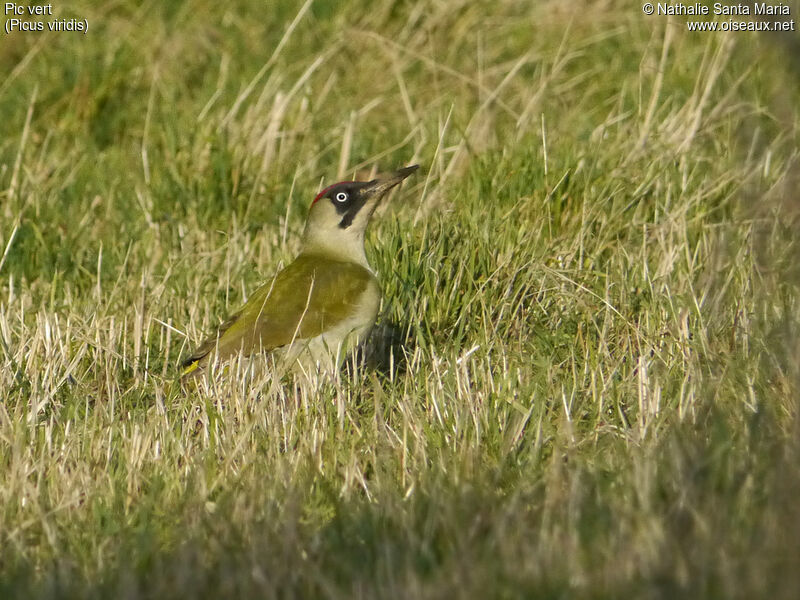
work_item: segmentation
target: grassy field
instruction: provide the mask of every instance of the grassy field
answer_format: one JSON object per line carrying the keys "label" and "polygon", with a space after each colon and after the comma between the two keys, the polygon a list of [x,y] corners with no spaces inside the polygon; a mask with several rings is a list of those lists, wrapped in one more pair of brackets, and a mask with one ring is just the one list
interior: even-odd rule
{"label": "grassy field", "polygon": [[[86,18],[89,33],[4,33],[0,45],[0,598],[516,598],[800,598],[800,359],[800,199],[800,62],[797,33],[688,33],[684,17],[644,16],[640,3],[497,0],[316,0],[312,2],[72,0],[53,5],[53,18]],[[296,252],[308,205],[321,184],[419,162],[423,167],[385,206],[368,233],[367,252],[385,291],[380,321],[409,332],[394,368],[297,385],[233,375],[184,392],[174,382],[181,357]]]}

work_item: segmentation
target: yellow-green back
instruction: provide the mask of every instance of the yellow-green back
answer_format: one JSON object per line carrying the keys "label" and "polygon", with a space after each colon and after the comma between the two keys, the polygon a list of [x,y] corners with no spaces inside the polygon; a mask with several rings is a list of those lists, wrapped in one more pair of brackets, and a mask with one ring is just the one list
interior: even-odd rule
{"label": "yellow-green back", "polygon": [[207,362],[212,355],[216,355],[222,360],[238,352],[249,354],[276,349],[298,340],[310,339],[322,334],[353,316],[360,309],[362,296],[372,288],[377,298],[379,290],[376,278],[368,269],[355,263],[335,260],[317,255],[303,253],[294,261],[254,292],[243,307],[223,323],[216,334],[205,340],[184,364],[183,376],[190,373]]}

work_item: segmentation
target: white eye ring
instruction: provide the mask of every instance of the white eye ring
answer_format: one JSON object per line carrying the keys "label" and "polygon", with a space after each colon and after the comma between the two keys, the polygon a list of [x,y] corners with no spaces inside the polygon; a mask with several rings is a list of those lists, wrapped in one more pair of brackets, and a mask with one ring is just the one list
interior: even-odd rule
{"label": "white eye ring", "polygon": [[345,192],[340,192],[336,193],[335,198],[336,201],[342,203],[348,200],[348,194]]}

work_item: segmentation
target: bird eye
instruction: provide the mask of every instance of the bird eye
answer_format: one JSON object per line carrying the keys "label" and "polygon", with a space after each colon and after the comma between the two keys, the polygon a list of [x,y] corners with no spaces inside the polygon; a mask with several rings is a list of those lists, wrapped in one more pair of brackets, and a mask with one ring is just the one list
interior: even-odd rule
{"label": "bird eye", "polygon": [[336,193],[335,198],[336,201],[342,203],[348,200],[348,194],[345,192],[339,191],[341,192]]}

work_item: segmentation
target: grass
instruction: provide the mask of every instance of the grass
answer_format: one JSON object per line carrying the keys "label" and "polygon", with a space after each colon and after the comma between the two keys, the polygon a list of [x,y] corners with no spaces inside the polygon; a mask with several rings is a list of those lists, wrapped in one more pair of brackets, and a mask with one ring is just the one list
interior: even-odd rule
{"label": "grass", "polygon": [[[645,17],[636,3],[472,2],[151,2],[75,2],[53,11],[88,19],[89,34],[7,34],[0,52],[0,267],[0,597],[161,597],[636,597],[795,598],[800,591],[798,399],[798,158],[800,90],[788,38],[763,34],[689,34],[680,19]],[[401,371],[358,373],[299,387],[234,376],[184,394],[172,385],[181,356],[297,250],[307,205],[323,181],[416,163],[424,170],[387,204],[369,233],[368,254],[386,292],[380,320],[410,329]]]}

